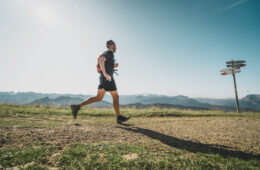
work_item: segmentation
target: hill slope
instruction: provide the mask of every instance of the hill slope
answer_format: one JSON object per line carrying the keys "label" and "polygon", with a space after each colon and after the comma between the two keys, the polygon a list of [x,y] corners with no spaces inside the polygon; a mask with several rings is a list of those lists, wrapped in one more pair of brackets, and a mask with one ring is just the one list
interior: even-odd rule
{"label": "hill slope", "polygon": [[[183,107],[190,108],[213,109],[218,108],[226,110],[235,110],[235,99],[223,99],[201,98],[190,98],[186,96],[178,95],[180,96],[171,96],[161,95],[150,94],[146,95],[120,95],[120,104],[124,106],[131,106],[136,105],[136,107],[147,107],[147,106],[156,105],[160,107]],[[65,106],[71,104],[79,103],[84,100],[90,97],[90,95],[74,94],[66,94],[46,93],[24,92],[20,92],[16,93],[12,92],[0,92],[0,103],[19,104],[33,104],[44,105],[61,106]],[[246,110],[255,110],[260,111],[260,95],[254,94],[249,95],[240,100],[240,105],[241,109]],[[96,103],[89,106],[92,107],[102,107],[100,108],[108,107],[108,108],[112,107],[112,98],[110,95],[106,94],[102,102]],[[140,106],[137,105],[141,104]]]}
{"label": "hill slope", "polygon": [[[82,102],[84,100],[80,98],[76,98],[65,96],[61,96],[53,99],[48,98],[50,97],[44,97],[40,99],[38,99],[34,101],[27,104],[28,105],[42,105],[57,106],[66,107],[72,104],[78,104]],[[104,101],[102,101],[100,102],[94,103],[87,106],[88,107],[108,108],[111,108],[112,106],[112,104],[108,102]]]}

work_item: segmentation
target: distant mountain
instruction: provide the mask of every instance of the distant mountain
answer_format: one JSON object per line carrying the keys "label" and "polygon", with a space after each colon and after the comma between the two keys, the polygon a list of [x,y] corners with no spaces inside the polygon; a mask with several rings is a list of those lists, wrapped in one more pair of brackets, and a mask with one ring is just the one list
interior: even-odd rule
{"label": "distant mountain", "polygon": [[236,103],[235,99],[227,98],[229,99],[221,99],[205,98],[193,98],[196,100],[203,103],[207,103],[212,105],[227,106],[235,106],[236,104]]}
{"label": "distant mountain", "polygon": [[48,96],[46,94],[30,92],[21,92],[17,93],[11,92],[0,92],[0,103],[18,104],[25,104],[29,102],[31,102],[35,100],[40,98]]}
{"label": "distant mountain", "polygon": [[250,94],[252,95],[248,95],[240,100],[240,106],[243,108],[250,108],[256,110],[260,110],[260,95],[254,94]]}
{"label": "distant mountain", "polygon": [[138,108],[136,109],[145,108],[153,107],[164,108],[169,108],[184,109],[201,110],[217,109],[218,110],[224,110],[228,111],[233,110],[235,109],[233,107],[225,106],[216,106],[212,105],[212,106],[206,108],[204,107],[188,106],[179,105],[169,104],[156,103],[154,104],[149,104],[133,103],[135,104],[131,104],[121,105],[122,108]]}
{"label": "distant mountain", "polygon": [[85,99],[89,97],[90,97],[90,95],[86,95],[78,94],[79,95],[71,94],[63,94],[49,93],[45,93],[27,92],[16,92],[18,93],[10,92],[0,92],[0,103],[18,104],[26,104],[42,98],[47,97],[51,99],[56,98],[60,96],[65,96],[78,98]]}
{"label": "distant mountain", "polygon": [[[83,100],[81,98],[77,98],[66,96],[59,96],[59,97],[52,99],[48,98],[50,97],[45,97],[41,98],[29,103],[26,104],[29,105],[46,105],[53,106],[66,107],[72,104],[78,104],[82,102]],[[102,101],[100,102],[94,103],[87,106],[88,107],[108,108],[111,108],[112,106],[112,104],[108,102],[104,101]]]}
{"label": "distant mountain", "polygon": [[[188,108],[215,109],[217,108],[225,110],[235,110],[236,105],[235,103],[235,99],[221,99],[199,98],[190,98],[186,96],[178,95],[180,96],[171,96],[151,94],[141,94],[137,95],[120,95],[120,105],[124,106],[128,106],[135,105],[138,107],[145,107],[149,106],[156,105],[160,107],[177,107],[179,108],[184,107]],[[0,92],[0,103],[21,104],[35,104],[42,105],[63,106],[67,106],[71,104],[79,103],[84,100],[90,97],[90,95],[74,94],[66,94],[46,93],[24,92],[20,92],[16,93],[12,92]],[[240,105],[241,109],[246,110],[255,110],[260,111],[260,95],[252,94],[253,95],[248,95],[240,100]],[[105,107],[109,108],[112,107],[112,96],[105,94],[103,101],[91,105],[88,107]]]}
{"label": "distant mountain", "polygon": [[[120,95],[120,103],[121,105],[125,105],[134,103],[138,103],[146,105],[158,103],[164,104],[168,104],[186,106],[191,106],[205,108],[211,107],[210,104],[206,103],[203,103],[189,97],[180,95],[178,96],[173,96],[159,95],[155,95],[153,94],[149,95],[145,94],[147,95]],[[105,100],[110,101],[111,99],[106,98]]]}
{"label": "distant mountain", "polygon": [[[253,110],[260,111],[260,95],[254,94],[250,94],[239,100],[240,108],[246,110]],[[207,103],[213,105],[225,106],[236,107],[236,103],[235,99],[220,99],[202,98],[195,98],[196,100],[201,102],[203,103]]]}
{"label": "distant mountain", "polygon": [[249,102],[255,105],[259,104],[260,102],[260,95],[254,94],[250,94],[252,95],[248,95],[241,100],[244,102]]}
{"label": "distant mountain", "polygon": [[80,98],[74,98],[65,96],[61,96],[53,99],[48,98],[50,97],[44,97],[36,100],[32,102],[28,103],[28,105],[42,105],[59,106],[67,106],[71,104],[74,104],[82,102],[82,99]]}

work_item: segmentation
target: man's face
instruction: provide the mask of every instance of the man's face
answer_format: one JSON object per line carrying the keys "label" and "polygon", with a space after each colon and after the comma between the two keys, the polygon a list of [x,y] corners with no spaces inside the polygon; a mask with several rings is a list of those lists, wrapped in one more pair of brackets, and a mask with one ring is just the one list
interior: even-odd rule
{"label": "man's face", "polygon": [[116,49],[116,44],[112,44],[110,47],[110,50],[114,53],[115,53],[117,48]]}

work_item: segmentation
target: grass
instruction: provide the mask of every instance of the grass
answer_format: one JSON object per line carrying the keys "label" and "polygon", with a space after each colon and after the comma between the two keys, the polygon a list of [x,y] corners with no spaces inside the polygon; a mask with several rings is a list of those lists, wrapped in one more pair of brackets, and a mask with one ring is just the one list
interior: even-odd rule
{"label": "grass", "polygon": [[[189,109],[185,110],[181,110],[173,108],[169,109],[163,109],[156,107],[153,107],[144,109],[128,108],[121,108],[121,114],[130,115],[133,117],[149,117],[164,116],[171,117],[169,116],[178,117],[190,117],[213,116],[245,116],[260,117],[259,112],[247,111],[249,112],[243,112],[239,114],[235,112],[231,111],[211,110],[191,110]],[[0,104],[0,117],[5,117],[10,116],[15,118],[16,117],[27,118],[32,116],[37,117],[63,116],[61,117],[71,116],[71,112],[69,108],[61,107],[39,106],[30,106],[12,105]],[[83,118],[88,116],[91,117],[102,117],[115,116],[115,113],[113,109],[107,109],[87,108],[80,111],[80,116]]]}
{"label": "grass", "polygon": [[32,148],[16,149],[18,148],[13,149],[9,149],[1,150],[0,152],[1,158],[1,163],[3,167],[14,165],[19,165],[17,166],[23,165],[27,163],[34,162],[38,164],[45,164],[47,161],[48,149],[42,147],[40,148]]}
{"label": "grass", "polygon": [[55,153],[58,149],[45,147],[35,148],[7,149],[0,152],[0,156],[1,166],[5,168],[6,167],[33,168],[39,168],[48,169],[48,162],[52,154],[57,156],[51,159],[56,163],[53,165],[62,169],[135,169],[260,169],[259,160],[242,160],[238,158],[224,158],[220,155],[208,154],[200,154],[190,153],[189,151],[170,148],[154,142],[140,143],[122,143],[111,142],[107,143],[101,143],[97,144],[85,143],[71,143],[61,151],[63,152]]}
{"label": "grass", "polygon": [[129,169],[260,169],[260,136],[259,132],[260,114],[256,112],[244,112],[240,114],[215,110],[201,111],[170,109],[161,109],[154,107],[146,109],[141,109],[127,108],[121,109],[121,113],[125,115],[130,115],[133,117],[129,123],[124,125],[117,125],[115,122],[113,109],[103,109],[89,108],[81,110],[78,122],[83,126],[76,127],[71,119],[71,114],[68,108],[43,107],[31,106],[9,105],[2,104],[0,107],[0,169],[6,168],[33,169]]}
{"label": "grass", "polygon": [[[184,150],[173,149],[168,147],[162,146],[156,143],[137,143],[133,144],[117,143],[107,143],[94,145],[88,143],[84,144],[80,143],[71,143],[68,147],[58,158],[58,162],[61,167],[65,169],[73,169],[71,168],[82,169],[86,168],[89,169],[98,169],[102,168],[107,169],[118,169],[123,168],[132,169],[130,168],[139,169],[189,169],[192,167],[195,169],[234,169],[239,166],[242,169],[253,169],[257,167],[258,162],[253,160],[248,163],[248,162],[233,158],[224,159],[218,155],[206,154],[202,154],[198,155],[193,153],[190,153]],[[137,155],[135,157],[131,157],[131,155]],[[127,155],[130,155],[128,158]]]}

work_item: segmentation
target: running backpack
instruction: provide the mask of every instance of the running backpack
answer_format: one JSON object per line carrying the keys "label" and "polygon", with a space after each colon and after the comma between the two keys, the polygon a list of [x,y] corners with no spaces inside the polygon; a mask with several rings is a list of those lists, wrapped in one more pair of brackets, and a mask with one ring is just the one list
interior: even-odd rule
{"label": "running backpack", "polygon": [[[102,54],[98,57],[98,61],[96,66],[97,70],[98,73],[102,73],[102,71],[100,65],[100,60],[103,55],[104,57],[104,53]],[[113,72],[117,75],[119,74],[115,71],[119,71],[117,69],[113,69]]]}
{"label": "running backpack", "polygon": [[105,54],[101,54],[98,58],[98,62],[96,66],[97,70],[98,73],[102,73],[102,72],[99,62],[100,64],[100,61],[101,57]]}

